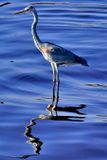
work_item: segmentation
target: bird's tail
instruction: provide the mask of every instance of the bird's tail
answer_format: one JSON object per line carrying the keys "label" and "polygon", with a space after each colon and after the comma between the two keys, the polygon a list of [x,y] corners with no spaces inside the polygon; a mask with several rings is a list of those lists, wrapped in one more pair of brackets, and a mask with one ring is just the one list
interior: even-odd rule
{"label": "bird's tail", "polygon": [[86,60],[82,57],[78,57],[77,60],[78,63],[85,66],[89,66]]}

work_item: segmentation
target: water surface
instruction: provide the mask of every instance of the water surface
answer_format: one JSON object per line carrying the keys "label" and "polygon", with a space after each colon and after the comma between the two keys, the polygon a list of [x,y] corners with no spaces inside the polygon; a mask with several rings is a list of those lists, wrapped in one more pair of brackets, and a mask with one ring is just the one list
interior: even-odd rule
{"label": "water surface", "polygon": [[[30,30],[33,17],[30,13],[17,16],[12,13],[27,6],[31,2],[36,2],[34,1],[25,1],[11,0],[12,4],[0,8],[0,69],[1,73],[0,80],[0,153],[0,159],[4,160],[15,159],[27,159],[32,160],[36,159],[45,160],[49,159],[53,160],[56,159],[69,160],[73,159],[78,160],[107,160],[107,78],[107,62],[106,64],[107,50],[107,4],[105,0],[99,1],[93,0],[95,1],[72,1],[72,4],[69,0],[67,4],[40,4],[41,1],[35,5],[39,15],[38,32],[41,40],[55,43],[64,47],[81,56],[85,57],[89,63],[90,67],[77,66],[61,67],[60,72],[61,85],[60,88],[60,99],[57,117],[50,117],[48,112],[46,109],[51,102],[52,76],[50,64],[44,60],[41,54],[35,47],[32,38]],[[58,1],[62,3],[66,1]],[[1,3],[5,1],[2,0]]]}

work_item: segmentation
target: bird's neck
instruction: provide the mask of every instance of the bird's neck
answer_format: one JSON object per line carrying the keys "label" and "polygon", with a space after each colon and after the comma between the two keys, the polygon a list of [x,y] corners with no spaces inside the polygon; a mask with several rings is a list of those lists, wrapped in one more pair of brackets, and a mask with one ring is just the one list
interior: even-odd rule
{"label": "bird's neck", "polygon": [[32,25],[32,29],[31,27],[32,31],[32,34],[34,42],[36,46],[40,51],[41,49],[41,44],[42,44],[41,40],[40,40],[38,35],[36,31],[36,27],[38,22],[38,16],[36,12],[37,11],[33,12],[34,19]]}

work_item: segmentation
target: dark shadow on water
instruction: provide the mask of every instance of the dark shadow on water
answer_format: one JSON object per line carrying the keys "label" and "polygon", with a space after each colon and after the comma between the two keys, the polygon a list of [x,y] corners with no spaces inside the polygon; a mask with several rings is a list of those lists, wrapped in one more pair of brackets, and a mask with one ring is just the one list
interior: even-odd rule
{"label": "dark shadow on water", "polygon": [[86,86],[97,88],[100,88],[107,89],[107,84],[94,83],[87,83]]}
{"label": "dark shadow on water", "polygon": [[28,155],[24,155],[16,158],[25,159],[33,156],[37,156],[40,155],[41,150],[42,148],[43,142],[37,137],[33,136],[32,130],[35,125],[39,124],[40,119],[41,120],[45,120],[60,121],[64,121],[79,122],[83,122],[85,118],[85,113],[80,113],[82,112],[78,111],[86,107],[87,106],[82,104],[77,107],[69,107],[71,106],[67,107],[66,106],[64,107],[58,107],[58,111],[69,112],[71,113],[72,112],[77,114],[77,116],[72,116],[54,115],[56,116],[52,115],[45,115],[43,114],[38,117],[31,120],[30,121],[30,122],[26,127],[24,134],[27,138],[27,140],[28,138],[27,143],[32,145],[34,150],[34,154]]}
{"label": "dark shadow on water", "polygon": [[18,157],[14,157],[17,158],[22,159],[26,159],[33,156],[37,156],[34,154],[30,155],[25,155]]}
{"label": "dark shadow on water", "polygon": [[85,113],[80,112],[80,110],[85,108],[87,106],[84,104],[80,104],[80,105],[76,107],[77,106],[67,106],[61,107],[57,107],[57,111],[70,112],[76,113],[80,115],[85,115]]}
{"label": "dark shadow on water", "polygon": [[56,106],[58,107],[54,108],[53,107],[51,104],[47,106],[47,110],[52,114],[50,115],[54,115],[54,111],[57,118],[58,117],[58,113],[59,111],[62,112],[70,112],[75,113],[79,115],[84,115],[86,114],[80,111],[80,110],[86,107],[86,105],[85,104],[81,104],[78,106],[66,106],[62,107]]}

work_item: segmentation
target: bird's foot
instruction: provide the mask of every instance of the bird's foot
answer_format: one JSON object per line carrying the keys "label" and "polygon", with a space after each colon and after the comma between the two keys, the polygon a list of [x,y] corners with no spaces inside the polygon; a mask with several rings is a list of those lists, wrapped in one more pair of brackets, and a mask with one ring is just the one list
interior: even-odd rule
{"label": "bird's foot", "polygon": [[53,107],[52,103],[51,105],[50,103],[47,107],[47,108],[48,111],[52,111]]}
{"label": "bird's foot", "polygon": [[52,116],[53,107],[52,103],[51,105],[50,103],[47,107],[47,109],[51,114]]}
{"label": "bird's foot", "polygon": [[47,110],[51,113],[52,116],[53,114],[53,110],[56,114],[57,116],[57,106],[52,104],[50,104],[47,106]]}

